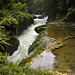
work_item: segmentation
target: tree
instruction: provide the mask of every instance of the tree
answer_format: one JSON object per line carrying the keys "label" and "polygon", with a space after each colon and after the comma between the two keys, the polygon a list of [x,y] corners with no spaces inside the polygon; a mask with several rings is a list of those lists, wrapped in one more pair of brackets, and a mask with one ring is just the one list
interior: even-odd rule
{"label": "tree", "polygon": [[58,4],[57,6],[57,0],[44,0],[44,2],[45,14],[49,16],[50,17],[55,17],[57,13],[58,9],[57,8]]}
{"label": "tree", "polygon": [[67,0],[58,0],[58,13],[62,15],[67,13]]}

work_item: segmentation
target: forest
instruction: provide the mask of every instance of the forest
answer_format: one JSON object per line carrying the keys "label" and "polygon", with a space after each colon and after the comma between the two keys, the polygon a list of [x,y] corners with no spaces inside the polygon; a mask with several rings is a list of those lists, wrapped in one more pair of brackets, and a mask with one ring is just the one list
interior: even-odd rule
{"label": "forest", "polygon": [[[0,56],[0,74],[3,75],[53,75],[51,74],[46,72],[46,73],[41,71],[37,71],[32,69],[32,70],[27,67],[27,65],[22,65],[21,63],[21,66],[20,66],[10,63],[6,60],[7,58],[7,53],[11,53],[8,55],[11,55],[14,49],[15,51],[19,45],[19,40],[14,36],[16,36],[20,35],[23,29],[27,29],[30,25],[31,24],[35,21],[32,20],[35,18],[35,14],[39,15],[39,14],[44,16],[48,16],[48,20],[50,21],[51,20],[56,20],[61,19],[65,22],[71,23],[75,23],[75,1],[73,0],[0,0],[0,53],[1,51]],[[57,75],[59,74],[54,74]],[[17,42],[14,42],[15,41]],[[22,67],[23,66],[25,67]]]}

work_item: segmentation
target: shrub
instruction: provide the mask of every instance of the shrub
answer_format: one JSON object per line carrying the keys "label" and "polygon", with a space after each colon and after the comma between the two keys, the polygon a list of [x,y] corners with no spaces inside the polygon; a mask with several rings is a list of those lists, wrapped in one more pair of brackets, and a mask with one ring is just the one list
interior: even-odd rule
{"label": "shrub", "polygon": [[14,26],[19,24],[18,23],[16,19],[10,16],[8,18],[4,18],[1,22],[0,20],[0,25],[5,26],[9,26],[10,27],[11,26],[16,27]]}
{"label": "shrub", "polygon": [[20,2],[16,3],[13,3],[11,9],[12,11],[16,11],[14,10],[19,11],[26,12],[27,14],[28,10],[26,3],[23,4]]}
{"label": "shrub", "polygon": [[75,8],[72,7],[68,9],[68,13],[67,14],[63,19],[65,21],[75,21]]}
{"label": "shrub", "polygon": [[5,49],[4,45],[10,45],[10,43],[5,42],[8,40],[9,40],[10,37],[8,36],[9,32],[1,31],[0,32],[0,50],[1,52],[5,51]]}
{"label": "shrub", "polygon": [[0,11],[0,20],[2,20],[7,17],[9,17],[10,14],[11,16],[11,11],[10,11],[3,9],[1,10]]}
{"label": "shrub", "polygon": [[24,21],[28,20],[33,17],[33,16],[28,13],[24,13],[20,11],[15,11],[14,13],[13,11],[13,16],[16,18],[19,23],[21,22],[22,23]]}

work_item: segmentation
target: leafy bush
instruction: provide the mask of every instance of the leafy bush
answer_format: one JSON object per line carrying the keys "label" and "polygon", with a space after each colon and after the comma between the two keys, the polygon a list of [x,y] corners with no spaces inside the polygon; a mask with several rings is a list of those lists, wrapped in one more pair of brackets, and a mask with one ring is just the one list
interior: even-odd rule
{"label": "leafy bush", "polygon": [[1,7],[3,7],[4,8],[0,10],[0,47],[3,51],[4,49],[3,44],[8,44],[9,46],[9,43],[5,42],[12,36],[8,36],[10,33],[10,35],[13,34],[11,35],[16,34],[16,29],[23,27],[22,25],[21,27],[22,24],[26,22],[27,23],[29,19],[31,19],[33,16],[28,13],[28,9],[26,3],[22,4],[21,2],[17,2],[16,4],[15,0],[7,0],[7,2],[6,1],[1,0],[0,4],[1,3],[2,4],[4,4],[4,2],[6,2],[7,3],[8,1],[8,4],[5,8],[5,5]]}
{"label": "leafy bush", "polygon": [[10,11],[3,9],[1,10],[0,11],[0,20],[2,20],[7,17],[9,17],[9,14],[11,17],[11,11]]}
{"label": "leafy bush", "polygon": [[61,19],[65,16],[64,15],[57,14],[55,19]]}
{"label": "leafy bush", "polygon": [[26,12],[27,14],[28,10],[27,5],[25,3],[23,4],[20,2],[16,3],[13,3],[11,9],[12,11],[16,11],[14,10],[19,11]]}
{"label": "leafy bush", "polygon": [[75,21],[75,8],[72,7],[68,9],[68,13],[67,14],[63,19],[65,21]]}
{"label": "leafy bush", "polygon": [[5,51],[4,44],[6,45],[10,45],[10,43],[5,42],[11,38],[8,36],[9,32],[1,31],[0,32],[0,50],[1,52]]}
{"label": "leafy bush", "polygon": [[33,16],[28,13],[24,13],[20,11],[17,12],[18,11],[13,12],[14,19],[15,17],[20,24],[21,21],[21,25],[23,21],[26,21],[33,17]]}
{"label": "leafy bush", "polygon": [[0,25],[5,25],[9,26],[13,25],[13,26],[18,24],[17,20],[14,18],[10,16],[8,18],[4,18],[1,22],[0,20]]}

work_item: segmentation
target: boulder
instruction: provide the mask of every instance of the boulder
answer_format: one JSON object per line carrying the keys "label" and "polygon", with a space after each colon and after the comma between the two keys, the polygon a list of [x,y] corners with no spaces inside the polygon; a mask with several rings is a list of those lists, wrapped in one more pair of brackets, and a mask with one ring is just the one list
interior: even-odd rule
{"label": "boulder", "polygon": [[13,51],[16,51],[19,45],[19,40],[15,37],[11,37],[10,40],[5,41],[9,44],[2,43],[0,46],[0,52],[5,53],[9,53],[7,54],[11,55],[15,52]]}
{"label": "boulder", "polygon": [[44,30],[45,30],[47,25],[40,25],[42,26],[37,26],[35,29],[36,32],[39,33]]}
{"label": "boulder", "polygon": [[19,44],[19,40],[15,37],[11,37],[10,40],[6,41],[12,45],[7,45],[6,48],[6,52],[10,55],[12,55],[14,52],[15,51],[18,49]]}

